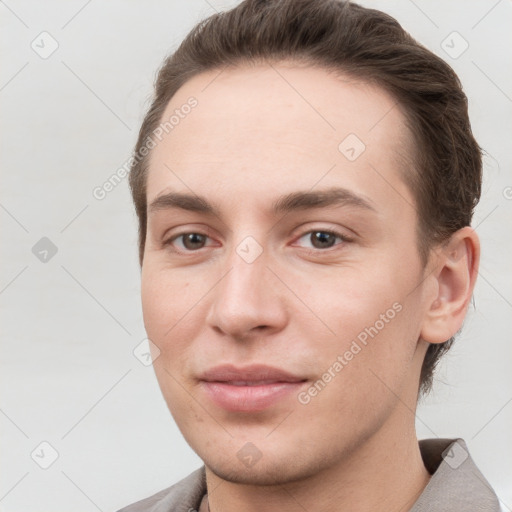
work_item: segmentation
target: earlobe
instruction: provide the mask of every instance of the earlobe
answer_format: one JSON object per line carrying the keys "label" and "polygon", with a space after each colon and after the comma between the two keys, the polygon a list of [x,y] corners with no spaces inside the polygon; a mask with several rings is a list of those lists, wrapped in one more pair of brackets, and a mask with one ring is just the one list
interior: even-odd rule
{"label": "earlobe", "polygon": [[428,305],[421,332],[421,338],[430,343],[443,343],[456,334],[461,327],[472,295],[477,275],[480,255],[480,246],[478,236],[471,227],[464,227],[453,234],[449,241],[444,245],[436,250],[436,266],[430,277],[435,280],[436,290],[435,296]]}

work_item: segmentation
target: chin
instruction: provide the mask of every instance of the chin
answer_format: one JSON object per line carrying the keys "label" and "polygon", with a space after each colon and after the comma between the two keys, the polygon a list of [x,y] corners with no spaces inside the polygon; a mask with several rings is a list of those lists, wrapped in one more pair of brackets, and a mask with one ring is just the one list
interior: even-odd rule
{"label": "chin", "polygon": [[[208,449],[195,451],[203,461],[207,469],[216,476],[226,481],[238,484],[260,486],[276,486],[304,481],[337,464],[340,454],[331,449],[318,451],[318,446],[309,445],[308,449],[303,449],[300,442],[289,445],[273,446],[269,445],[263,446],[265,441],[261,440],[261,452],[255,450],[253,444],[252,449],[245,448],[251,443],[244,444],[241,449],[239,443],[223,449]],[[244,461],[244,453],[257,454],[253,460]]]}
{"label": "chin", "polygon": [[318,472],[318,468],[311,464],[297,465],[293,460],[267,461],[261,459],[253,467],[246,467],[237,461],[237,464],[223,464],[218,461],[213,461],[213,465],[205,461],[205,466],[214,474],[223,480],[237,484],[259,486],[278,486],[304,480],[314,475]]}

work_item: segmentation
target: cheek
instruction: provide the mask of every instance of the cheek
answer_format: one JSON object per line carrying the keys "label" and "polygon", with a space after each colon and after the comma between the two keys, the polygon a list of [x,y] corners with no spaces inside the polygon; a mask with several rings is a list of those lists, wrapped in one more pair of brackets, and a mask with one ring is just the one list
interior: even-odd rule
{"label": "cheek", "polygon": [[307,395],[302,395],[300,403],[305,404],[301,421],[313,428],[323,428],[328,436],[335,435],[350,439],[356,430],[360,436],[369,435],[384,422],[399,400],[406,400],[402,393],[407,387],[415,345],[413,331],[406,317],[408,311],[404,308],[384,327],[373,319],[372,315],[362,315],[357,318],[365,327],[359,329],[354,325],[351,332],[358,334],[338,337],[336,345],[329,346],[329,356],[322,355],[322,364],[318,366],[318,378],[307,391]]}
{"label": "cheek", "polygon": [[170,294],[165,292],[162,286],[158,284],[157,280],[153,276],[149,278],[143,277],[141,284],[141,294],[143,318],[145,327],[148,337],[160,347],[160,340],[164,325],[167,321],[169,315],[163,315],[164,311],[168,309],[168,313],[174,311],[173,305],[168,303]]}
{"label": "cheek", "polygon": [[378,332],[387,330],[399,315],[396,310],[401,308],[402,297],[397,285],[390,280],[378,279],[367,270],[363,272],[343,272],[342,275],[332,277],[321,286],[309,290],[308,299],[318,313],[319,318],[324,320],[331,330],[333,335],[331,336],[332,344],[338,348],[344,348],[338,345],[340,341],[346,343],[359,337],[360,341],[364,342],[369,336],[368,330],[375,333],[375,323]]}
{"label": "cheek", "polygon": [[339,281],[339,285],[332,283],[316,295],[321,318],[325,320],[333,332],[323,335],[317,353],[322,361],[317,368],[321,373],[330,371],[337,376],[331,380],[336,382],[331,388],[337,392],[330,398],[341,404],[371,401],[376,404],[387,395],[393,395],[390,391],[399,389],[410,371],[418,339],[421,311],[421,299],[419,291],[411,293],[413,279],[399,271],[393,272],[393,267],[389,265],[386,279],[377,273],[370,272]]}
{"label": "cheek", "polygon": [[148,265],[142,272],[141,287],[142,310],[145,328],[149,339],[157,346],[160,351],[159,356],[153,361],[153,368],[163,395],[173,417],[188,418],[194,416],[189,392],[185,391],[182,371],[189,358],[190,340],[195,334],[191,329],[195,325],[193,304],[198,299],[190,296],[190,289],[188,281],[179,282],[174,275],[171,279],[172,271],[168,271],[152,268]]}
{"label": "cheek", "polygon": [[194,306],[198,308],[198,299],[197,295],[191,296],[192,291],[188,280],[178,280],[175,276],[171,276],[172,272],[154,270],[149,267],[143,270],[141,282],[141,296],[144,325],[148,336],[158,347],[164,356],[171,351],[177,355],[187,344],[187,338],[185,331],[198,323],[193,323],[193,319],[196,312]]}

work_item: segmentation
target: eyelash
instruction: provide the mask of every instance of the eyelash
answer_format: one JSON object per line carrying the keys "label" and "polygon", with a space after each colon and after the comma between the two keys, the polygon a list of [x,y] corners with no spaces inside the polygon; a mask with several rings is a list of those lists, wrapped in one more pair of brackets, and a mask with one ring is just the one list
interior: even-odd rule
{"label": "eyelash", "polygon": [[[314,252],[322,253],[329,252],[339,246],[353,241],[351,238],[337,231],[329,229],[313,229],[303,233],[303,234],[296,239],[301,240],[304,236],[317,232],[332,235],[340,239],[341,243],[335,245],[324,249],[318,248],[305,248]],[[163,243],[163,245],[172,247],[172,243],[176,240],[190,234],[195,234],[209,238],[209,236],[201,232],[191,231],[193,232],[183,232],[173,236],[173,237]],[[172,251],[178,253],[187,253],[191,254],[197,252],[206,247],[202,247],[196,250],[178,249],[173,248]]]}

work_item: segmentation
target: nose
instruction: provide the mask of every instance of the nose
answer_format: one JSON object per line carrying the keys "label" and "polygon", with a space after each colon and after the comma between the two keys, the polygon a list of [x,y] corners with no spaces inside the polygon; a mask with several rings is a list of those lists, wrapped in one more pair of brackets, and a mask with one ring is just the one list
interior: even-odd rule
{"label": "nose", "polygon": [[268,265],[275,267],[266,257],[264,252],[254,261],[248,262],[234,250],[232,256],[225,260],[221,279],[211,292],[211,303],[206,320],[208,325],[218,332],[238,340],[242,340],[272,334],[283,329],[287,321],[287,310],[285,306],[286,294],[286,289],[277,276],[275,268],[269,269]]}

